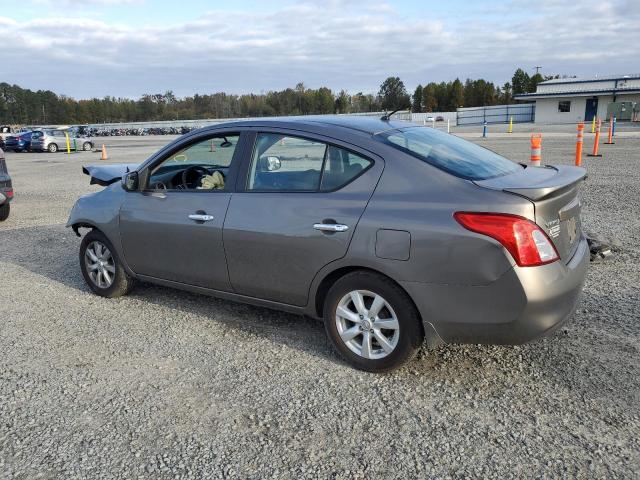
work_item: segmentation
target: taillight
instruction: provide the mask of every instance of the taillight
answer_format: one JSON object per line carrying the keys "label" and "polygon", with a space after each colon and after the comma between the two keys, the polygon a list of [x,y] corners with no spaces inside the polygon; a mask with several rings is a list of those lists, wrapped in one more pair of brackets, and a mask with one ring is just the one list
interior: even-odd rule
{"label": "taillight", "polygon": [[13,198],[14,194],[14,193],[13,189],[9,189],[4,192],[6,197],[9,198]]}
{"label": "taillight", "polygon": [[507,214],[464,212],[455,212],[454,217],[462,226],[471,231],[491,237],[500,242],[509,252],[519,266],[535,266],[547,264],[558,260],[559,256],[553,243],[542,229],[532,221],[519,216]]}

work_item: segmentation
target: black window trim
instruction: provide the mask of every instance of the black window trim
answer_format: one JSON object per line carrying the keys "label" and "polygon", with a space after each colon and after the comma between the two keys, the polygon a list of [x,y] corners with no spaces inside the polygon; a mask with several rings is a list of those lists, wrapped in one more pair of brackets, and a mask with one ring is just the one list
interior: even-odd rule
{"label": "black window trim", "polygon": [[[372,157],[368,156],[322,138],[314,138],[314,135],[303,132],[290,133],[288,130],[282,130],[275,128],[262,128],[258,127],[252,132],[253,136],[249,141],[252,143],[249,156],[246,163],[245,178],[241,185],[242,190],[236,190],[248,193],[331,193],[342,189],[349,185],[373,167],[375,161]],[[325,151],[319,177],[318,186],[315,190],[301,189],[250,189],[249,186],[252,165],[257,146],[257,139],[259,134],[274,134],[281,135],[318,143],[323,143],[325,146]],[[321,190],[328,150],[330,146],[347,151],[368,161],[370,164],[347,182],[333,189]]]}
{"label": "black window trim", "polygon": [[[571,100],[559,100],[558,103],[558,113],[570,113],[571,111]],[[562,110],[560,106],[562,104],[567,104],[567,110]]]}

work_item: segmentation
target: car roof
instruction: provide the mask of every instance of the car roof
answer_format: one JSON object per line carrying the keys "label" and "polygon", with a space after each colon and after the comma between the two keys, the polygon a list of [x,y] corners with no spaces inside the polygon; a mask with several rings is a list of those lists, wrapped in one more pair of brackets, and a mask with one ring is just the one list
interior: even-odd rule
{"label": "car roof", "polygon": [[312,128],[323,127],[335,128],[341,130],[350,130],[372,135],[382,132],[416,125],[408,122],[389,120],[383,120],[378,116],[344,115],[310,115],[308,116],[271,117],[222,123],[214,126],[236,126],[253,127],[268,126],[286,128],[299,128],[303,127]]}

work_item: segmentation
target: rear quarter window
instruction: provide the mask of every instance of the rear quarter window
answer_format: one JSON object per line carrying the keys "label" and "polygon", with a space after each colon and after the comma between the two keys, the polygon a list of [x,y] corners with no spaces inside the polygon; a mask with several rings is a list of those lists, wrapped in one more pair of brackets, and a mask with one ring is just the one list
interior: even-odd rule
{"label": "rear quarter window", "polygon": [[383,132],[377,135],[384,142],[395,148],[411,155],[453,175],[470,180],[482,180],[505,175],[519,171],[521,166],[489,150],[450,134],[444,133],[432,128],[424,127],[409,127],[407,128]]}

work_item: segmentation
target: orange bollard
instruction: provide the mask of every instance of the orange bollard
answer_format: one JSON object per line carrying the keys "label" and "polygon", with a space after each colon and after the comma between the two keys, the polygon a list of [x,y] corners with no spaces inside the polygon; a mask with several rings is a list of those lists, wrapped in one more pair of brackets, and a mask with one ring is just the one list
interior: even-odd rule
{"label": "orange bollard", "polygon": [[614,142],[613,141],[613,115],[611,115],[610,118],[609,124],[608,141],[606,142],[604,142],[604,144],[608,144],[610,145],[616,143]]}
{"label": "orange bollard", "polygon": [[601,129],[601,119],[597,119],[597,123],[596,128],[594,141],[593,150],[591,154],[588,154],[589,157],[603,157],[601,156],[603,155],[598,153],[599,149],[599,144]]}
{"label": "orange bollard", "polygon": [[532,134],[530,139],[531,147],[531,152],[530,161],[532,166],[540,166],[541,162],[542,134]]}
{"label": "orange bollard", "polygon": [[580,122],[577,127],[578,132],[577,137],[575,163],[576,166],[581,166],[582,162],[582,153],[583,141],[584,123]]}
{"label": "orange bollard", "polygon": [[101,156],[101,160],[108,160],[108,157],[106,147],[104,143],[102,146]]}

